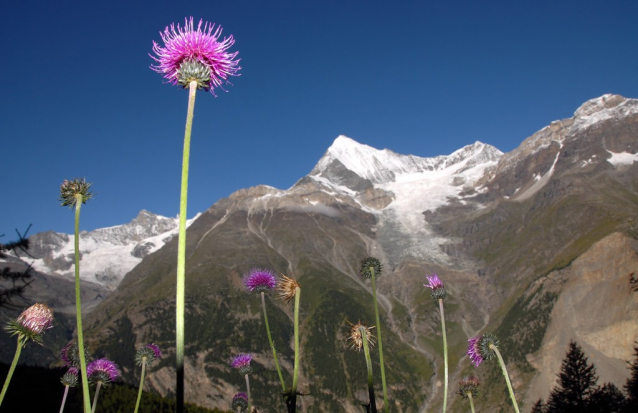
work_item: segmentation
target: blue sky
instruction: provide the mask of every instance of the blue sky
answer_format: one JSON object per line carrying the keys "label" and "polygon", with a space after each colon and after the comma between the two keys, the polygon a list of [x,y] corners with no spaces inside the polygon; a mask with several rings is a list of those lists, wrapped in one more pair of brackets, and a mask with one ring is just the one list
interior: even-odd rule
{"label": "blue sky", "polygon": [[162,76],[150,70],[152,40],[161,41],[159,32],[172,22],[182,23],[187,16],[221,24],[226,35],[234,35],[241,60],[241,75],[218,97],[199,92],[196,99],[189,187],[189,217],[241,188],[264,184],[285,189],[307,174],[340,133],[371,146],[424,157],[448,154],[479,139],[506,152],[555,119],[568,118],[583,102],[608,92],[638,98],[638,1],[377,1],[247,0],[221,1],[38,1],[20,0],[3,5],[0,77],[5,81],[0,94],[0,132],[3,173],[0,231],[6,242],[32,222],[32,233],[49,230],[72,233],[73,212],[58,205],[59,185],[65,178],[86,177],[98,195],[82,209],[81,228],[87,230],[130,222],[142,208],[167,216],[177,215],[187,91],[163,83]]}

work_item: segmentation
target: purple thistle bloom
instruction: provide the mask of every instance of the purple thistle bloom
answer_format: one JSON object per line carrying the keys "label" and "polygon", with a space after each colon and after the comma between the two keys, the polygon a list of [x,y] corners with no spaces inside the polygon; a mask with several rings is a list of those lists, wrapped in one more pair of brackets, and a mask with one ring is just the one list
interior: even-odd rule
{"label": "purple thistle bloom", "polygon": [[92,382],[102,382],[103,385],[109,384],[117,379],[119,375],[118,368],[116,364],[108,359],[103,358],[101,359],[95,360],[87,366],[87,375]]}
{"label": "purple thistle bloom", "polygon": [[[186,19],[184,27],[173,24],[160,34],[164,43],[164,47],[153,41],[153,51],[157,56],[150,55],[159,65],[151,66],[152,70],[162,74],[169,83],[187,88],[191,80],[198,80],[198,88],[202,88],[215,94],[213,89],[217,87],[223,90],[222,83],[229,83],[228,76],[236,76],[241,67],[238,66],[239,60],[234,60],[239,52],[230,53],[226,52],[235,42],[233,36],[225,37],[219,42],[222,28],[206,21],[202,28],[203,20],[200,21],[195,31],[192,18]],[[194,78],[188,76],[194,74],[193,70],[197,73]]]}
{"label": "purple thistle bloom", "polygon": [[481,339],[481,336],[477,336],[469,339],[468,342],[468,348],[467,355],[469,356],[471,363],[478,367],[484,360],[481,354],[479,347],[479,343]]}
{"label": "purple thistle bloom", "polygon": [[151,349],[154,354],[156,359],[160,359],[161,357],[161,352],[160,348],[156,345],[152,343],[146,345],[147,348]]}
{"label": "purple thistle bloom", "polygon": [[62,376],[61,381],[61,382],[64,386],[73,387],[77,386],[79,373],[78,369],[74,367],[70,367],[66,373]]}
{"label": "purple thistle bloom", "polygon": [[428,280],[428,284],[424,284],[424,286],[431,289],[431,294],[432,298],[437,299],[443,299],[446,297],[447,293],[444,285],[438,277],[436,273],[431,276],[426,276],[427,280]]}
{"label": "purple thistle bloom", "polygon": [[488,333],[483,335],[468,339],[468,349],[467,353],[472,363],[477,367],[485,360],[489,360],[496,357],[496,353],[492,347],[498,348],[499,342],[493,334]]}
{"label": "purple thistle bloom", "polygon": [[255,291],[259,293],[268,291],[276,287],[277,279],[274,271],[266,269],[252,268],[249,272],[244,279],[244,283],[250,291]]}
{"label": "purple thistle bloom", "polygon": [[252,356],[249,354],[240,354],[235,356],[231,363],[231,367],[238,369],[241,374],[249,374],[252,370],[250,364],[252,360]]}

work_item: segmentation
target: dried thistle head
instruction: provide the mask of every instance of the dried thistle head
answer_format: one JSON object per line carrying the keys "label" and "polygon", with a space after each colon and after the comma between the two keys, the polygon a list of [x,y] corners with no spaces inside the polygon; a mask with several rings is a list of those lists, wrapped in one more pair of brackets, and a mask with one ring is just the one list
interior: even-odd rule
{"label": "dried thistle head", "polygon": [[365,335],[365,337],[368,343],[369,347],[373,347],[375,343],[374,339],[375,339],[371,332],[374,327],[375,326],[369,327],[359,322],[355,324],[350,323],[351,327],[350,331],[350,335],[347,340],[351,342],[351,349],[359,351],[363,348],[363,339]]}
{"label": "dried thistle head", "polygon": [[296,289],[301,287],[299,283],[295,280],[284,275],[285,274],[280,274],[279,281],[278,279],[278,284],[279,298],[286,302],[288,302],[294,298],[296,294]]}

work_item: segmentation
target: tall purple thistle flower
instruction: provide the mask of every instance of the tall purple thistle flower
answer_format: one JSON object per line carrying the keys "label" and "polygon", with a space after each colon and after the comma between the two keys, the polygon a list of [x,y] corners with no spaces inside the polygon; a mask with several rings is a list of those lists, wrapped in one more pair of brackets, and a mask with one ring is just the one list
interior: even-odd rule
{"label": "tall purple thistle flower", "polygon": [[270,290],[275,288],[277,284],[277,277],[273,270],[254,268],[249,271],[249,272],[244,279],[244,282],[246,286],[250,291],[254,291],[258,293],[262,292],[266,292]]}
{"label": "tall purple thistle flower", "polygon": [[104,385],[108,384],[115,381],[119,375],[118,368],[116,364],[108,359],[103,358],[92,361],[87,367],[87,375],[92,382],[100,382]]}
{"label": "tall purple thistle flower", "polygon": [[249,354],[240,354],[235,356],[231,362],[231,366],[236,369],[238,369],[241,374],[249,374],[252,370],[250,364],[252,360],[252,356]]}
{"label": "tall purple thistle flower", "polygon": [[426,276],[427,280],[428,280],[428,284],[423,285],[431,289],[431,295],[433,299],[443,299],[447,296],[447,292],[442,282],[439,278],[436,273],[431,276]]}
{"label": "tall purple thistle flower", "polygon": [[150,68],[162,74],[169,83],[187,88],[191,80],[198,80],[198,88],[208,91],[215,95],[214,88],[218,87],[224,90],[222,86],[225,83],[231,84],[227,79],[231,76],[238,76],[237,72],[242,68],[238,65],[239,59],[235,60],[238,52],[230,53],[226,51],[233,45],[235,41],[232,35],[219,41],[222,31],[221,25],[215,28],[215,24],[207,22],[202,26],[204,22],[200,19],[197,29],[194,29],[193,17],[186,19],[184,27],[173,24],[160,34],[164,43],[164,47],[153,41],[153,51],[157,56],[149,55],[159,64]]}
{"label": "tall purple thistle flower", "polygon": [[153,344],[148,344],[137,351],[135,357],[136,364],[140,366],[143,364],[150,366],[157,360],[161,358],[161,350],[157,345]]}

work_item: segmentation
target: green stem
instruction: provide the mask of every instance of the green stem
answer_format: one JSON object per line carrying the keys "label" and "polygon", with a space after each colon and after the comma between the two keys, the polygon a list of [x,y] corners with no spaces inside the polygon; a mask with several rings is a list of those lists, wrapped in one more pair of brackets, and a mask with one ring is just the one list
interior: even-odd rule
{"label": "green stem", "polygon": [[261,297],[264,316],[267,333],[270,345],[273,355],[275,364],[279,377],[282,387],[282,391],[285,391],[285,382],[278,362],[276,349],[273,342],[271,335],[266,308],[265,298],[265,294],[262,290]]}
{"label": "green stem", "polygon": [[299,327],[299,315],[300,297],[301,289],[296,286],[295,294],[294,317],[294,365],[292,385],[288,402],[288,409],[289,413],[294,413],[296,411],[297,385],[298,381],[300,350]]}
{"label": "green stem", "polygon": [[184,410],[184,357],[185,283],[185,267],[187,200],[190,147],[192,125],[197,85],[197,81],[191,81],[189,87],[189,96],[184,140],[182,168],[179,221],[178,249],[177,266],[176,295],[176,390],[176,409],[177,413],[182,413]]}
{"label": "green stem", "polygon": [[472,393],[467,393],[470,404],[472,413],[475,413],[475,410],[473,402],[473,398]]}
{"label": "green stem", "polygon": [[367,332],[364,327],[360,327],[360,331],[363,343],[364,352],[366,363],[367,370],[368,374],[368,387],[369,395],[370,411],[373,413],[377,412],[373,383],[373,374],[369,348],[367,337]]}
{"label": "green stem", "polygon": [[83,201],[83,194],[75,194],[75,217],[74,238],[75,260],[75,289],[77,334],[78,340],[78,353],[80,360],[80,374],[82,386],[84,411],[87,412],[91,411],[89,388],[87,373],[87,365],[85,355],[85,350],[83,336],[81,299],[80,280],[80,262],[79,239],[79,227],[81,206]]}
{"label": "green stem", "polygon": [[65,406],[65,404],[69,389],[69,388],[68,384],[65,388],[63,397],[61,405],[60,412],[58,413],[63,413]]}
{"label": "green stem", "polygon": [[444,388],[443,412],[446,412],[447,405],[448,385],[448,351],[446,333],[445,319],[444,314],[443,299],[439,299],[439,304],[441,316],[442,328],[443,345],[444,355],[444,379],[445,377]]}
{"label": "green stem", "polygon": [[250,389],[249,378],[248,374],[245,374],[245,378],[247,391],[248,405],[248,412],[252,413],[252,404],[251,393]]}
{"label": "green stem", "polygon": [[142,394],[145,375],[146,360],[145,356],[142,361],[142,369],[140,383],[138,393],[138,395],[134,412],[137,413],[139,409]]}
{"label": "green stem", "polygon": [[1,405],[6,393],[13,374],[17,365],[18,360],[23,346],[26,344],[26,340],[23,335],[19,334],[17,341],[17,347],[15,355],[11,365],[0,395],[0,405]]}
{"label": "green stem", "polygon": [[495,352],[502,370],[502,373],[506,381],[512,403],[516,412],[519,413],[519,408],[515,398],[514,392],[511,384],[505,364],[499,350],[494,344],[490,344],[489,347],[491,349]]}
{"label": "green stem", "polygon": [[101,381],[98,381],[96,387],[96,389],[94,397],[93,404],[91,412],[94,413],[95,413],[96,406],[98,398],[99,393],[102,383]]}
{"label": "green stem", "polygon": [[374,305],[376,321],[376,325],[378,338],[378,343],[380,363],[381,375],[383,392],[384,402],[384,410],[386,413],[389,412],[389,407],[387,394],[387,390],[384,365],[383,354],[382,335],[381,328],[380,319],[377,301],[375,274],[374,268],[370,268],[371,272],[372,289],[373,293]]}

